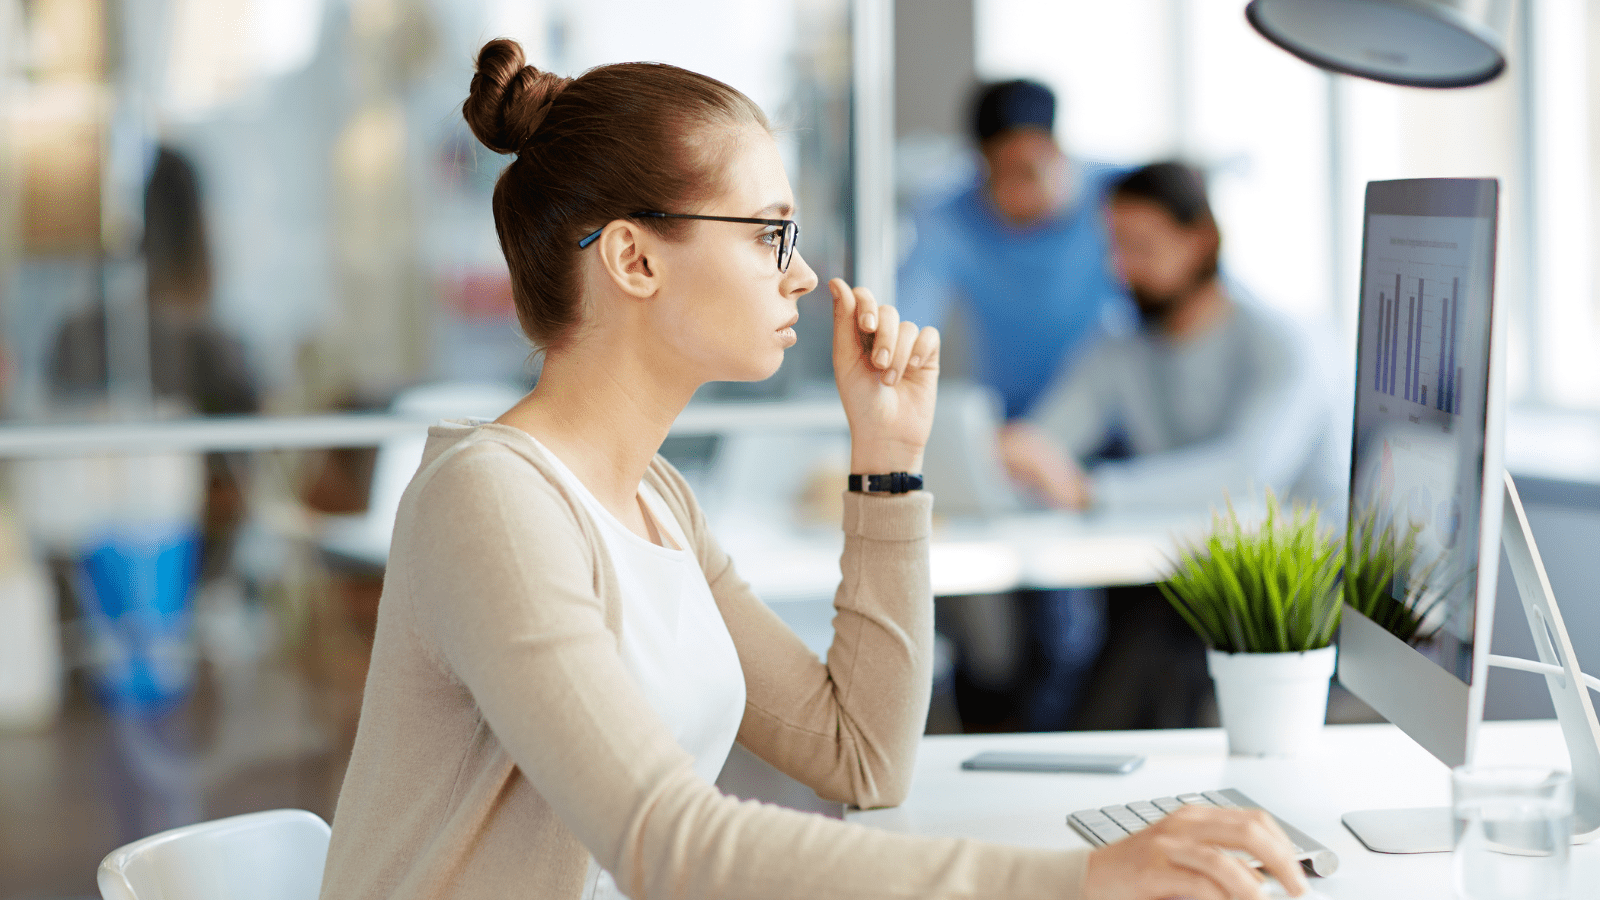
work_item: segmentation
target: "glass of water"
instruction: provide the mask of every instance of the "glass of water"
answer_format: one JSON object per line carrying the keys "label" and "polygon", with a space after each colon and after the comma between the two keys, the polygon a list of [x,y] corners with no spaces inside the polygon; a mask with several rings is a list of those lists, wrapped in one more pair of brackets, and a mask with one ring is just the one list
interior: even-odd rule
{"label": "glass of water", "polygon": [[1469,765],[1452,769],[1454,836],[1452,863],[1454,886],[1458,897],[1471,900],[1562,900],[1569,897],[1568,875],[1574,796],[1573,782],[1568,772],[1538,767]]}

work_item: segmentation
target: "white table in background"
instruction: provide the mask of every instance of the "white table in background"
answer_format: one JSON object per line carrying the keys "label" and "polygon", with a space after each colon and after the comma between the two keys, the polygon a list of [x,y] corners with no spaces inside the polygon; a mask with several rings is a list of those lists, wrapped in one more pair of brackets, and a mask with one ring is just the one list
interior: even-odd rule
{"label": "white table in background", "polygon": [[[1093,587],[1150,583],[1160,579],[1180,540],[1204,532],[1210,520],[1196,513],[1150,513],[1115,515],[1083,515],[1060,512],[1036,512],[983,520],[936,521],[930,552],[930,578],[935,596],[1000,593],[1021,588]],[[732,514],[713,521],[713,529],[738,570],[756,592],[820,655],[831,640],[832,598],[840,579],[839,560],[844,538],[839,528],[799,528],[776,515]]]}

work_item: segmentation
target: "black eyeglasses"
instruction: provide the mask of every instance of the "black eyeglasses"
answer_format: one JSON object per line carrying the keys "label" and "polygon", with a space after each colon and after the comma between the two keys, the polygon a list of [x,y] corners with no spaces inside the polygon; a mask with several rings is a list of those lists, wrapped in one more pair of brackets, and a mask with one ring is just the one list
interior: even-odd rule
{"label": "black eyeglasses", "polygon": [[[800,229],[797,221],[784,219],[748,218],[665,213],[648,211],[633,214],[630,218],[674,218],[778,226],[777,262],[780,273],[786,273],[793,255],[798,247],[800,236]],[[579,249],[584,249],[596,240],[604,230],[604,225],[582,239],[578,244]]]}

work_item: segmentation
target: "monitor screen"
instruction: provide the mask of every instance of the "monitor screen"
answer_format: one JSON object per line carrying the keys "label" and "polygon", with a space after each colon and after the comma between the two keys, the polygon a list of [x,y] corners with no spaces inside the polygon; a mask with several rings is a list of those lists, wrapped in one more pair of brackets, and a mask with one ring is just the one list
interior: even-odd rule
{"label": "monitor screen", "polygon": [[1483,505],[1497,187],[1493,180],[1429,179],[1372,183],[1368,189],[1362,266],[1350,514],[1350,550],[1366,580],[1356,583],[1369,617],[1463,683],[1472,681]]}

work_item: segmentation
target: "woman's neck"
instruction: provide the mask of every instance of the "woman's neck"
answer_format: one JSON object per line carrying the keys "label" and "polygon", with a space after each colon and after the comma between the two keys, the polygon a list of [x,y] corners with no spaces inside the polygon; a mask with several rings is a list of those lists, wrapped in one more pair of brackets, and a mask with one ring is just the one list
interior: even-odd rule
{"label": "woman's neck", "polygon": [[695,388],[662,379],[638,356],[587,343],[574,349],[548,354],[534,390],[496,421],[529,432],[559,458],[606,508],[625,521],[633,520],[639,484],[672,425],[693,394]]}

